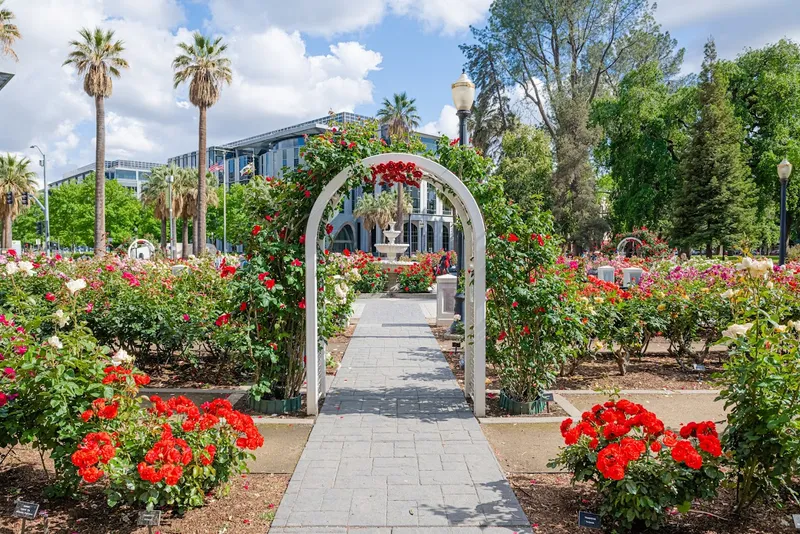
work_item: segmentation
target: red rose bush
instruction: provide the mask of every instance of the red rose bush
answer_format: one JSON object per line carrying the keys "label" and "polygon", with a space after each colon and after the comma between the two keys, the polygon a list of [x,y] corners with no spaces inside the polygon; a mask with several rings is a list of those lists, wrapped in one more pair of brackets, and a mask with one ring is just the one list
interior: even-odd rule
{"label": "red rose bush", "polygon": [[217,399],[198,407],[188,398],[181,396],[164,400],[154,395],[149,398],[152,407],[144,408],[137,396],[139,387],[149,381],[149,376],[124,366],[107,366],[103,383],[114,387],[107,392],[110,398],[98,398],[79,416],[86,426],[87,432],[70,458],[75,474],[83,484],[102,484],[110,506],[125,502],[154,507],[172,506],[180,510],[203,505],[208,494],[216,490],[233,476],[246,470],[246,462],[252,455],[248,452],[262,446],[264,441],[251,417],[235,410],[227,400]]}
{"label": "red rose bush", "polygon": [[657,416],[640,405],[624,399],[595,406],[584,414],[578,422],[568,419],[562,421],[561,432],[566,444],[557,458],[551,462],[550,467],[564,467],[571,472],[575,482],[593,482],[602,500],[599,511],[606,526],[614,532],[625,532],[659,528],[663,523],[668,511],[674,507],[683,512],[687,512],[694,499],[711,499],[724,476],[720,468],[722,449],[714,422],[688,423],[677,432],[670,431]]}

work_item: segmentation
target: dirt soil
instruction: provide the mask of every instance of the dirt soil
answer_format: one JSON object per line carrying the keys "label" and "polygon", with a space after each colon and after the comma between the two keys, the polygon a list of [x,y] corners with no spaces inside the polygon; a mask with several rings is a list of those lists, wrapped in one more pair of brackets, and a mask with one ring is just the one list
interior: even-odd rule
{"label": "dirt soil", "polygon": [[349,324],[345,331],[329,339],[327,343],[327,350],[331,353],[332,357],[336,363],[336,366],[328,366],[326,370],[327,374],[331,375],[335,375],[346,351],[357,325],[355,324]]}
{"label": "dirt soil", "polygon": [[[509,480],[523,508],[534,527],[534,532],[538,534],[570,534],[590,530],[576,526],[579,511],[597,511],[598,497],[589,484],[570,485],[570,475],[538,474],[525,475],[510,475]],[[686,514],[674,513],[669,516],[666,527],[658,532],[662,534],[788,534],[796,531],[792,525],[791,515],[800,511],[796,505],[789,504],[782,510],[765,506],[757,507],[745,517],[736,517],[731,515],[732,490],[722,488],[716,501],[698,501],[694,503],[691,511]]]}
{"label": "dirt soil", "polygon": [[[634,359],[628,367],[626,375],[620,376],[617,365],[610,352],[602,354],[595,360],[588,360],[581,362],[572,376],[558,378],[553,388],[557,390],[584,389],[609,390],[616,389],[647,389],[694,390],[715,389],[711,375],[721,371],[725,353],[712,352],[705,362],[706,371],[683,370],[672,357],[665,352],[648,352],[644,357]],[[461,388],[464,389],[464,370],[459,363],[463,355],[463,348],[454,353],[452,340],[445,339],[446,327],[430,326]],[[498,372],[487,362],[487,390],[500,390]],[[487,410],[490,403],[487,398]],[[653,344],[658,347],[658,343]]]}
{"label": "dirt soil", "polygon": [[[135,525],[139,511],[126,506],[109,509],[101,492],[87,488],[84,498],[78,501],[67,499],[49,499],[44,494],[47,478],[40,464],[39,456],[35,451],[23,449],[8,458],[0,470],[0,485],[5,489],[0,496],[0,534],[18,534],[21,520],[10,517],[16,500],[34,501],[41,505],[40,511],[46,511],[51,534],[147,534],[147,528]],[[267,531],[290,479],[290,475],[247,474],[233,479],[230,484],[230,492],[224,496],[209,496],[205,507],[192,510],[181,516],[168,511],[164,513],[161,527],[156,530],[162,534],[262,534]],[[44,517],[28,523],[27,534],[40,534],[44,532]],[[52,474],[52,463],[48,459],[45,463]]]}
{"label": "dirt soil", "polygon": [[[148,364],[141,368],[151,376],[150,388],[195,388],[216,389],[235,388],[252,380],[252,376],[231,364],[229,360],[222,362],[205,352],[196,360],[180,359],[176,356],[166,363]],[[328,340],[328,349],[336,362],[340,363],[355,329],[355,325],[349,325],[344,332],[333,337]],[[339,365],[335,367],[327,367],[327,374],[335,375]]]}
{"label": "dirt soil", "polygon": [[715,389],[712,379],[713,375],[721,371],[724,360],[715,355],[705,360],[705,371],[682,370],[674,358],[665,353],[647,353],[644,357],[633,359],[624,376],[619,375],[617,364],[610,354],[602,354],[595,360],[588,360],[580,364],[572,376],[558,378],[554,390],[583,389],[610,390],[615,388],[624,389],[641,389],[656,390],[660,389],[679,390],[696,390]]}

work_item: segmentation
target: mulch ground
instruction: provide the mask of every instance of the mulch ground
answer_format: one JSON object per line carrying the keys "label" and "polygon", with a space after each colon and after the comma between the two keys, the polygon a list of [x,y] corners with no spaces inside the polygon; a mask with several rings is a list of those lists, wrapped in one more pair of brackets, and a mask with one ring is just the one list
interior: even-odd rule
{"label": "mulch ground", "polygon": [[[156,363],[141,365],[141,369],[151,376],[150,388],[182,388],[215,389],[235,388],[252,380],[252,376],[235,365],[229,360],[222,361],[202,350],[199,356],[191,358],[181,358],[175,356],[165,363]],[[327,374],[335,375],[337,371],[355,329],[355,325],[348,325],[345,331],[333,337],[328,340],[328,349],[337,365],[327,368]]]}
{"label": "mulch ground", "polygon": [[[17,499],[38,502],[47,514],[50,534],[147,534],[147,528],[135,525],[139,510],[124,506],[109,509],[101,492],[88,487],[83,499],[49,499],[44,493],[48,480],[40,464],[40,459],[36,451],[21,449],[8,458],[0,470],[0,487],[4,488],[0,495],[0,534],[17,534],[20,530],[20,520],[10,517]],[[267,532],[291,476],[289,475],[246,474],[230,481],[228,494],[208,497],[206,505],[180,516],[167,510],[163,515],[162,526],[156,530],[162,534],[263,534]],[[44,518],[28,523],[27,534],[44,534]],[[52,462],[46,460],[47,469],[52,473]]]}
{"label": "mulch ground", "polygon": [[[577,526],[578,511],[592,511],[597,509],[598,497],[589,484],[571,485],[569,475],[534,474],[530,475],[509,475],[509,481],[537,534],[563,534],[590,531]],[[788,505],[782,510],[764,505],[753,509],[744,517],[731,515],[732,490],[721,488],[717,499],[709,502],[699,501],[694,503],[691,511],[686,514],[675,513],[669,516],[666,527],[658,532],[665,534],[788,534],[796,531],[792,525],[791,515],[800,511],[796,505]]]}
{"label": "mulch ground", "polygon": [[[620,375],[615,361],[610,353],[602,353],[595,359],[589,359],[581,362],[571,376],[559,377],[552,389],[558,390],[583,389],[605,390],[622,389],[647,389],[692,390],[715,389],[711,376],[721,371],[724,360],[724,353],[713,352],[705,362],[706,371],[697,371],[682,369],[675,360],[665,352],[648,352],[644,357],[632,359],[624,376]],[[433,326],[431,328],[461,388],[464,388],[464,370],[459,362],[463,356],[463,349],[454,351],[452,340],[445,339],[448,328]],[[491,364],[487,363],[487,390],[499,390],[500,386],[498,374]],[[487,410],[492,400],[487,399]]]}

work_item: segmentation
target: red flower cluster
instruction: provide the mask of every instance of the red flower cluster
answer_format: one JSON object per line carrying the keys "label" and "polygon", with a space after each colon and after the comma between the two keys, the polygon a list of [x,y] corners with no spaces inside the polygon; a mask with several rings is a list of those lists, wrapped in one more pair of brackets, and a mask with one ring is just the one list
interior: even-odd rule
{"label": "red flower cluster", "polygon": [[202,404],[202,409],[206,414],[220,418],[224,418],[231,427],[242,435],[237,439],[236,444],[239,448],[246,449],[255,450],[264,445],[264,439],[261,435],[250,416],[234,410],[230,402],[224,399],[215,399],[209,403]]}
{"label": "red flower cluster", "polygon": [[141,387],[149,384],[151,380],[149,375],[141,373],[133,373],[132,370],[121,366],[109,366],[104,369],[105,376],[101,382],[105,385],[116,383],[125,384],[128,376],[132,376],[136,385]]}
{"label": "red flower cluster", "polygon": [[[693,469],[701,469],[703,461],[702,456],[692,443],[691,438],[697,439],[701,450],[717,458],[723,454],[714,422],[690,423],[680,430],[680,436],[666,429],[662,421],[653,413],[645,409],[642,405],[622,399],[616,402],[610,400],[602,405],[596,405],[589,411],[583,413],[581,420],[574,427],[572,419],[567,419],[561,423],[561,432],[567,446],[577,445],[584,435],[588,441],[584,443],[591,449],[598,449],[601,438],[605,445],[598,453],[596,467],[603,477],[613,480],[622,480],[630,462],[640,459],[648,450],[657,455],[662,451],[662,444],[670,449],[670,454],[674,461],[682,463]],[[633,430],[637,430],[639,440],[628,435]]]}
{"label": "red flower cluster", "polygon": [[97,433],[89,433],[82,441],[77,451],[72,454],[71,459],[72,463],[78,468],[78,473],[86,483],[93,483],[98,481],[102,477],[104,473],[97,465],[101,463],[106,464],[114,457],[116,453],[113,436],[104,431]]}
{"label": "red flower cluster", "polygon": [[145,454],[144,461],[138,464],[137,469],[141,478],[154,484],[162,480],[168,485],[177,485],[183,473],[183,467],[192,462],[193,452],[184,439],[174,437],[170,425],[166,424],[162,426],[162,433],[159,441]]}
{"label": "red flower cluster", "polygon": [[117,415],[120,403],[115,401],[108,404],[105,398],[98,398],[92,402],[92,408],[83,412],[80,417],[84,422],[88,422],[92,417],[96,416],[101,419],[114,419]]}
{"label": "red flower cluster", "polygon": [[132,287],[136,287],[140,286],[140,283],[138,279],[133,274],[129,272],[125,272],[124,274],[123,272],[122,278],[128,281],[130,286]]}
{"label": "red flower cluster", "polygon": [[618,297],[624,300],[630,299],[632,297],[631,293],[622,289],[613,283],[602,280],[594,276],[589,275],[587,280],[591,283],[582,292],[583,295],[592,295],[603,292],[611,294],[609,298],[612,302]]}
{"label": "red flower cluster", "polygon": [[215,324],[218,328],[229,323],[231,318],[231,314],[230,313],[226,313],[221,315],[216,319]]}
{"label": "red flower cluster", "polygon": [[410,162],[407,163],[391,161],[385,164],[379,164],[371,167],[371,177],[364,180],[373,185],[377,183],[384,186],[391,186],[397,183],[402,183],[414,187],[419,187],[421,179],[423,175],[422,171],[417,169],[415,164]]}

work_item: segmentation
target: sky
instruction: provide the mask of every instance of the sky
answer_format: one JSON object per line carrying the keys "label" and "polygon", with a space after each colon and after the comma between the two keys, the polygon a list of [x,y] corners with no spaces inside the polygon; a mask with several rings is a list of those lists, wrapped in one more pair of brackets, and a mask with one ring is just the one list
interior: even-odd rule
{"label": "sky", "polygon": [[[330,110],[374,115],[384,98],[405,90],[416,102],[424,131],[456,137],[457,121],[449,87],[460,74],[464,59],[457,45],[470,40],[469,25],[483,25],[492,0],[9,0],[4,5],[15,13],[23,38],[15,47],[19,63],[0,57],[0,71],[15,73],[15,77],[0,93],[0,153],[13,152],[38,160],[38,153],[28,147],[36,143],[48,156],[48,178],[94,161],[94,106],[72,68],[61,66],[78,29],[97,25],[114,30],[126,45],[124,56],[132,66],[115,82],[113,95],[106,103],[106,159],[131,159],[156,162],[197,149],[197,110],[187,102],[187,87],[173,88],[171,63],[180,41],[187,41],[194,30],[223,37],[228,44],[234,75],[233,85],[223,88],[221,101],[208,112],[209,145],[223,143],[322,116]],[[785,36],[800,41],[800,13],[793,0],[661,0],[655,17],[686,49],[684,73],[699,71],[703,45],[710,35],[715,38],[720,57],[733,59],[747,47],[761,47]]]}

